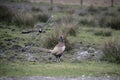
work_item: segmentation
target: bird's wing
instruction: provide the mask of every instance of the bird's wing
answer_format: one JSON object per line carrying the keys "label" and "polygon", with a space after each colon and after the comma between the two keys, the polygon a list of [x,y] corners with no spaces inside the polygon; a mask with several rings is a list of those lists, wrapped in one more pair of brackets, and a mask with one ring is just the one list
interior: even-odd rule
{"label": "bird's wing", "polygon": [[59,51],[59,47],[56,46],[52,49],[54,50],[50,50],[52,54],[57,53]]}
{"label": "bird's wing", "polygon": [[50,50],[52,54],[59,54],[63,53],[64,49],[65,51],[65,46],[60,47],[56,46],[55,46],[53,50]]}

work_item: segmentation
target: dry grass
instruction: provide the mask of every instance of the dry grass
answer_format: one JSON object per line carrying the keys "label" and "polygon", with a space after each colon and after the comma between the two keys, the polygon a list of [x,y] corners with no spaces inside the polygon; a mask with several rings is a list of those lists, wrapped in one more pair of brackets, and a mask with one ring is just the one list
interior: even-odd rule
{"label": "dry grass", "polygon": [[104,52],[103,59],[103,60],[115,63],[120,63],[120,45],[117,40],[115,40],[114,38],[106,42],[105,43],[105,44],[103,48],[103,54]]}
{"label": "dry grass", "polygon": [[112,29],[106,28],[95,28],[94,31],[94,35],[99,36],[104,36],[109,37],[107,36],[112,36]]}
{"label": "dry grass", "polygon": [[4,22],[11,23],[12,22],[12,18],[14,14],[13,13],[12,9],[6,6],[2,5],[0,5],[0,22]]}
{"label": "dry grass", "polygon": [[[83,0],[83,5],[88,6],[92,5],[97,6],[102,6],[100,5],[105,6],[111,6],[111,0]],[[74,5],[80,5],[80,0],[54,0],[54,3],[62,4],[66,4],[65,5],[67,4]],[[35,2],[50,2],[50,0],[30,0],[28,1]],[[120,1],[118,0],[114,0],[114,2],[115,6],[119,6],[120,5]]]}
{"label": "dry grass", "polygon": [[[68,32],[66,32],[70,30],[70,29],[65,27],[59,28],[58,27],[56,28],[51,32],[49,33],[49,37],[48,35],[46,39],[45,37],[44,44],[44,46],[48,48],[53,48],[58,42],[61,35],[63,35],[65,40],[66,50],[67,51],[71,50],[72,48],[73,43],[72,45],[68,39],[67,40]],[[63,30],[68,30],[66,31]]]}
{"label": "dry grass", "polygon": [[15,12],[15,13],[13,21],[16,25],[21,26],[22,25],[27,26],[25,25],[29,26],[27,25],[32,26],[33,26],[35,22],[35,20],[32,14],[21,12],[23,11],[19,11]]}

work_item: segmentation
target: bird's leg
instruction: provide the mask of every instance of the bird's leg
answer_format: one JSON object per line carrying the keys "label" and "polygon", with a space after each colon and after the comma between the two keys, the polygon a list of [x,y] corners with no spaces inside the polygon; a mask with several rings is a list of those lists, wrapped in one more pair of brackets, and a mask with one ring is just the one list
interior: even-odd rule
{"label": "bird's leg", "polygon": [[56,62],[60,62],[60,57],[56,57]]}
{"label": "bird's leg", "polygon": [[58,62],[58,57],[56,57],[56,62]]}
{"label": "bird's leg", "polygon": [[61,61],[61,57],[63,53],[61,53],[58,58],[59,60],[60,63]]}
{"label": "bird's leg", "polygon": [[58,57],[58,62],[61,62],[60,57]]}
{"label": "bird's leg", "polygon": [[59,56],[56,56],[56,62],[59,62]]}

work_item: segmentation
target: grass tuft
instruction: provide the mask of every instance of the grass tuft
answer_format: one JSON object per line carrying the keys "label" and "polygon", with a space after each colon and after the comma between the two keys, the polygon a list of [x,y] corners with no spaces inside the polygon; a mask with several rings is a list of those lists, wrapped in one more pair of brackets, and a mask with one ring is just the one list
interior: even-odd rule
{"label": "grass tuft", "polygon": [[[59,27],[55,28],[51,33],[50,32],[48,37],[47,35],[47,37],[44,41],[44,46],[48,48],[53,48],[60,40],[60,35],[64,35],[65,43],[66,47],[66,51],[68,51],[72,49],[73,44],[71,43],[70,42],[67,38],[68,35],[67,28],[63,27],[59,28],[61,27],[57,28]],[[65,30],[67,31],[64,31]],[[69,31],[69,30],[68,29],[68,31]]]}
{"label": "grass tuft", "polygon": [[92,5],[88,8],[88,12],[92,13],[90,14],[93,15],[99,12],[99,9],[98,9]]}
{"label": "grass tuft", "polygon": [[94,35],[99,36],[107,36],[105,37],[109,36],[112,36],[112,30],[107,28],[98,28],[94,30]]}
{"label": "grass tuft", "polygon": [[113,39],[114,40],[110,40],[106,42],[105,43],[105,44],[103,48],[103,54],[104,52],[103,59],[103,60],[115,63],[120,63],[120,45],[117,41]]}
{"label": "grass tuft", "polygon": [[52,48],[58,43],[59,39],[59,32],[57,32],[57,30],[52,31],[54,32],[49,33],[49,37],[48,35],[47,37],[44,41],[44,46],[48,48]]}
{"label": "grass tuft", "polygon": [[48,13],[40,12],[35,14],[34,13],[34,17],[38,20],[36,21],[45,22],[49,19],[49,14]]}
{"label": "grass tuft", "polygon": [[13,23],[14,24],[15,24],[20,27],[23,25],[24,26],[29,26],[33,27],[33,25],[34,25],[36,20],[35,19],[32,14],[27,13],[20,11],[16,11],[14,16]]}
{"label": "grass tuft", "polygon": [[89,20],[86,18],[87,19],[83,19],[79,21],[79,24],[82,25],[91,26],[95,26],[95,21],[93,19]]}
{"label": "grass tuft", "polygon": [[120,17],[112,17],[111,19],[111,23],[110,21],[109,26],[113,29],[120,30]]}
{"label": "grass tuft", "polygon": [[13,16],[14,15],[12,11],[9,7],[2,5],[0,5],[0,22],[5,22],[9,24],[10,23],[11,23]]}

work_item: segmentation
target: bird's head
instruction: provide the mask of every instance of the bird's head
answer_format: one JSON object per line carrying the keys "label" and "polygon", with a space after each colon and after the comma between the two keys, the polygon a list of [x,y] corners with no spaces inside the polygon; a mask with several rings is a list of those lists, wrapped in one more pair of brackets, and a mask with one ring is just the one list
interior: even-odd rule
{"label": "bird's head", "polygon": [[60,37],[60,41],[63,42],[64,42],[64,36],[62,34]]}

